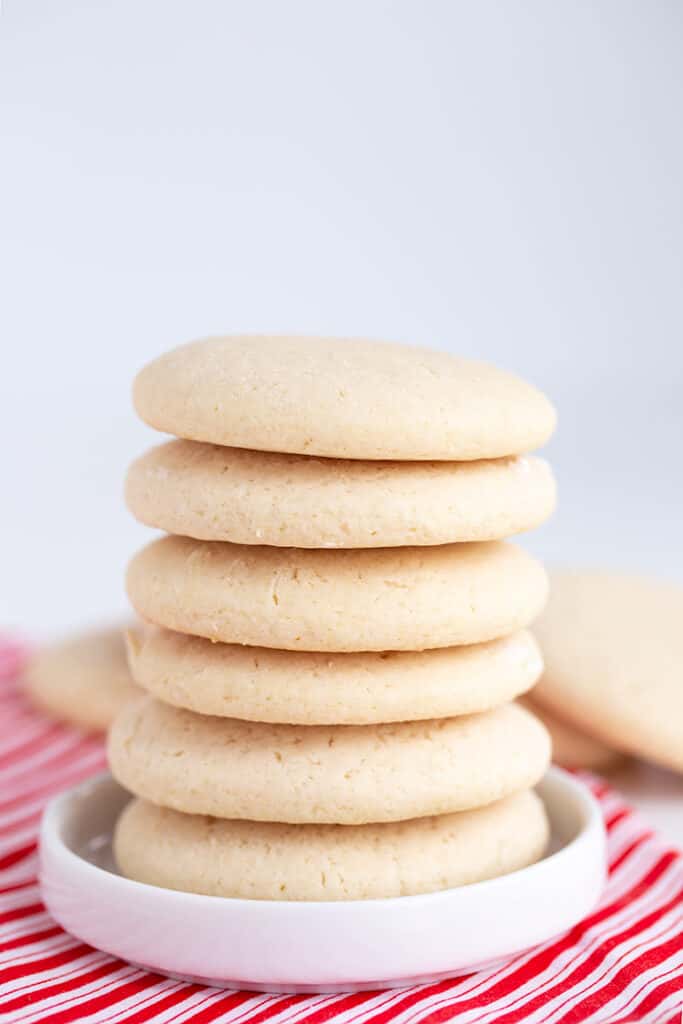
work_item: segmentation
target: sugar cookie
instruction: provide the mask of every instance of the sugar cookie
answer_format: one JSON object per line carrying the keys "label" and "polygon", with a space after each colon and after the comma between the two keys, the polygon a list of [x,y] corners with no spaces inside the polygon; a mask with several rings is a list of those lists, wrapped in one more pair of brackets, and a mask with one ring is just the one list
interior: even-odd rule
{"label": "sugar cookie", "polygon": [[551,514],[555,501],[555,482],[548,463],[537,457],[523,456],[463,463],[357,461],[260,452],[178,440],[151,449],[131,465],[126,482],[126,500],[131,511],[141,522],[170,533],[201,539],[304,548],[365,548],[440,544],[503,538],[536,527]]}
{"label": "sugar cookie", "polygon": [[30,660],[25,675],[25,686],[33,703],[48,714],[88,730],[103,730],[107,728],[125,702],[140,693],[131,678],[127,663],[122,628],[114,628],[81,633],[38,651]]}
{"label": "sugar cookie", "polygon": [[325,551],[238,545],[166,536],[138,552],[128,567],[127,586],[130,600],[143,619],[174,630],[228,642],[293,650],[326,651],[419,650],[480,642],[513,632],[528,625],[540,611],[546,599],[547,579],[542,565],[511,543],[491,542],[411,548]]}
{"label": "sugar cookie", "polygon": [[298,825],[218,819],[180,813],[137,799],[127,805],[117,824],[114,843],[117,862],[122,873],[137,881],[183,891],[225,897],[277,900],[341,900],[387,898],[427,893],[500,876],[529,865],[541,857],[547,844],[549,829],[543,803],[532,791],[521,792],[479,809],[394,823],[360,825],[353,827],[333,825]]}
{"label": "sugar cookie", "polygon": [[126,789],[154,803],[188,813],[209,814],[217,817],[296,823],[361,824],[443,814],[485,805],[538,782],[551,757],[549,735],[537,719],[514,703],[481,714],[449,719],[370,726],[297,726],[265,724],[197,715],[144,697],[124,708],[109,731],[109,763],[114,776]]}
{"label": "sugar cookie", "polygon": [[509,636],[480,644],[417,652],[377,652],[330,654],[285,651],[220,643],[153,627],[129,633],[129,663],[136,682],[159,700],[203,714],[264,722],[298,724],[362,724],[442,718],[483,711],[511,700],[534,685],[543,667],[537,644],[527,630]]}
{"label": "sugar cookie", "polygon": [[683,772],[683,589],[677,585],[593,570],[553,573],[550,604],[535,628],[546,662],[546,669],[534,692],[535,701],[599,741],[623,753],[631,754]]}
{"label": "sugar cookie", "polygon": [[189,439],[242,448],[346,458],[420,460],[470,460],[520,454],[544,444],[554,429],[556,415],[549,401],[537,389],[513,375],[491,365],[424,348],[362,340],[288,336],[239,335],[204,339],[179,347],[157,358],[139,373],[134,383],[134,403],[139,416],[156,429]]}

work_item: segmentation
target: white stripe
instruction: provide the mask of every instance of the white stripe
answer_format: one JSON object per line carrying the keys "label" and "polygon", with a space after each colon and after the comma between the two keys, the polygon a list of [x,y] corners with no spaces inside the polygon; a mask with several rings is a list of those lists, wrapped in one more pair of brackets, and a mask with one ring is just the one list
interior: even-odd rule
{"label": "white stripe", "polygon": [[[155,1000],[160,1000],[170,993],[177,992],[187,983],[175,981],[171,979],[165,979],[164,987],[154,991],[134,1005],[137,1010]],[[108,1024],[120,1019],[130,1013],[130,1009],[127,1004],[117,1004],[111,1007],[111,1012],[98,1019],[98,1024]],[[208,989],[203,990],[188,997],[197,1000],[206,1001]],[[169,1012],[178,1011],[181,1004],[177,1004],[162,1015],[155,1015],[154,1020],[155,1024],[158,1016],[160,1020],[165,1018]]]}
{"label": "white stripe", "polygon": [[37,863],[38,859],[36,849],[34,851],[12,865],[8,868],[3,869],[3,877],[2,881],[3,887],[13,886],[28,883],[35,883],[37,871]]}
{"label": "white stripe", "polygon": [[676,1020],[676,1024],[683,1022],[683,997],[681,992],[674,992],[663,1000],[654,1012],[655,1016],[649,1016],[639,1024],[662,1024],[669,1021],[672,1016],[672,1010],[677,1011],[680,1016],[680,1020]]}
{"label": "white stripe", "polygon": [[34,787],[30,794],[20,803],[20,793],[15,797],[10,798],[13,803],[17,803],[16,807],[0,812],[0,837],[5,830],[10,828],[14,821],[18,821],[32,814],[41,814],[50,797],[62,787],[65,781],[70,783],[81,774],[85,779],[89,772],[100,764],[102,755],[99,751],[86,751],[77,759],[66,764],[38,789]]}
{"label": "white stripe", "polygon": [[19,981],[24,983],[10,982],[0,988],[0,996],[5,995],[12,998],[16,996],[29,993],[35,990],[40,990],[46,984],[58,983],[69,979],[105,962],[109,959],[108,955],[97,950],[86,952],[80,957],[60,966],[33,972]]}
{"label": "white stripe", "polygon": [[[455,995],[446,992],[436,995],[397,1016],[392,1024],[420,1019],[418,1014],[423,1014],[428,1007],[431,1011],[441,1005],[450,1005],[451,1001],[483,997],[490,988],[518,970],[545,948],[554,944],[555,939],[548,943],[537,947],[518,958],[498,972],[491,972],[484,978],[475,978],[472,985],[467,985]],[[476,1015],[487,1016],[493,1013],[500,1014],[502,1010],[512,1009],[517,1002],[521,1002],[518,988],[514,994],[503,997],[482,1013],[482,1007],[477,1007],[465,1012],[461,1011],[458,1020],[464,1022],[479,1019]],[[586,956],[583,945],[580,947],[572,946],[565,952],[557,955],[542,976],[552,983],[557,973],[557,961],[571,955],[574,959],[573,967],[577,967]],[[653,865],[662,855],[662,850],[654,850],[651,862],[646,866],[642,863],[638,864],[633,878],[629,880],[631,884],[645,876]],[[525,984],[525,990],[533,996],[540,994],[547,983],[536,976]],[[591,928],[587,934],[591,934],[595,929],[595,937],[592,944],[598,946],[603,942],[604,926],[601,922]],[[617,912],[616,920],[623,922],[623,918],[627,914],[637,919],[641,914],[630,905]],[[624,890],[631,888],[629,883]],[[606,904],[613,902],[611,898]]]}
{"label": "white stripe", "polygon": [[[658,975],[667,971],[670,966],[681,965],[680,954],[676,953],[669,956],[667,960],[645,970],[610,1000],[609,1004],[586,1018],[586,1022],[592,1021],[597,1022],[603,1020],[606,1012],[609,1016],[622,1015],[626,1005],[642,985],[645,978],[649,988],[655,987]],[[680,927],[680,914],[670,920],[669,927],[665,929],[650,942],[639,946],[637,954],[622,962],[615,963],[609,975],[604,981],[604,985],[608,985],[615,975],[625,966],[644,952],[655,943],[660,944],[675,936],[678,932]],[[594,989],[587,993],[580,993],[582,999],[593,993]],[[568,1007],[564,1006],[563,1014],[567,1012]],[[641,993],[641,999],[648,993]],[[596,986],[597,990],[603,985]]]}
{"label": "white stripe", "polygon": [[[49,780],[44,780],[37,784],[33,778],[30,783],[16,789],[12,797],[3,802],[17,804],[22,798],[46,802],[56,792],[63,788],[66,782],[77,780],[80,774],[84,780],[90,771],[103,763],[102,753],[98,751],[86,751],[74,760],[53,768]],[[10,810],[0,811],[0,833],[3,828],[4,815],[13,812]]]}
{"label": "white stripe", "polygon": [[[0,895],[0,915],[21,907],[29,906],[39,900],[38,888],[37,883],[32,887],[21,889]],[[11,927],[12,922],[7,922],[0,926],[0,937],[3,929]],[[4,941],[1,936],[0,941]]]}
{"label": "white stripe", "polygon": [[[527,952],[515,957],[507,964],[500,968],[489,971],[482,977],[481,973],[472,979],[470,984],[466,984],[459,993],[459,998],[471,998],[483,991],[489,989],[493,983],[497,984],[521,968],[545,948],[558,940],[554,939],[544,945],[538,946]],[[622,873],[622,878],[617,880],[619,884],[617,892],[605,893],[601,901],[600,906],[608,905],[614,901],[615,897],[624,893],[637,881],[644,877],[651,864],[646,871],[642,862],[631,865],[632,871]],[[434,998],[446,998],[442,995]],[[651,863],[655,863],[656,856]],[[577,948],[572,947],[575,953]],[[533,980],[538,984],[537,979]]]}
{"label": "white stripe", "polygon": [[[460,993],[453,993],[437,1001],[432,999],[422,1003],[416,1020],[421,1020],[427,1011],[433,1011],[437,1005],[441,1011],[451,1008],[457,1013],[458,1024],[471,1024],[472,1021],[482,1019],[476,1015],[481,1013],[481,1007],[477,1007],[467,1011],[459,1010],[458,1005],[462,997]],[[576,1002],[576,992],[571,989],[565,991],[551,1002],[555,1003],[560,997],[563,1001],[558,1011],[556,1007],[547,1019],[549,1024],[560,1019],[569,1011],[572,1002]],[[500,1019],[509,1008],[502,1006],[499,1000],[490,1004],[487,1008],[484,1016],[496,1020]],[[525,1024],[536,1024],[541,1019],[540,1014],[546,1015],[549,1004],[545,1004],[533,1014],[525,1014],[522,1019]],[[611,1018],[612,1003],[609,1004],[610,1015],[605,1017],[606,1007],[601,1008],[600,1015],[595,1018],[603,1024]],[[392,1024],[398,1024],[405,1019],[405,1014],[401,1014],[392,1019]],[[635,959],[643,951],[639,949],[631,952],[629,959]],[[596,988],[600,988],[609,983],[609,979],[603,979]],[[624,966],[622,962],[616,970]],[[483,992],[480,998],[486,998]],[[582,998],[586,994],[582,992]],[[523,1009],[519,1005],[518,1010]]]}
{"label": "white stripe", "polygon": [[[137,1011],[150,1004],[172,991],[177,991],[182,988],[183,983],[170,981],[166,979],[150,989],[145,991],[144,994],[133,995],[121,1000],[116,1007],[118,1017],[122,1017],[134,1011]],[[99,1015],[94,1019],[100,1024],[101,1018]],[[90,1016],[84,1016],[84,1020],[90,1019]],[[254,998],[259,998],[258,994],[254,994]],[[78,1023],[81,1024],[80,1017]],[[220,991],[217,995],[221,995]]]}
{"label": "white stripe", "polygon": [[[609,952],[598,969],[591,976],[572,988],[557,995],[528,1019],[531,1024],[550,1024],[558,1020],[585,999],[596,997],[610,985],[616,974],[641,956],[643,952],[675,933],[676,922],[674,914],[669,914],[666,918],[657,922],[639,935],[636,944],[624,943]],[[605,1014],[613,1015],[613,1001],[611,1000],[600,1009],[600,1015],[604,1020]]]}
{"label": "white stripe", "polygon": [[[144,972],[122,962],[118,971],[112,976],[97,979],[88,983],[74,993],[61,993],[40,1001],[39,1005],[29,1005],[17,1013],[15,1021],[21,1021],[29,1024],[33,1021],[41,1022],[51,1013],[61,1012],[89,999],[114,993],[117,989],[131,981],[144,976]],[[78,1023],[90,1019],[92,1013],[85,1013],[77,1018]]]}
{"label": "white stripe", "polygon": [[[601,948],[607,939],[635,923],[643,916],[641,909],[630,904],[611,919],[609,928],[605,929],[604,924],[599,923],[587,932],[581,947],[572,946],[556,957],[542,975],[537,975],[512,993],[498,1000],[482,1013],[481,1010],[472,1010],[463,1015],[463,1020],[482,1022],[486,1020],[496,1019],[504,1013],[520,1010],[530,1002],[543,996],[544,991],[555,986],[566,976],[578,969],[586,959]],[[524,1021],[541,1019],[549,1003],[546,998],[542,1009],[537,1009],[533,1017],[528,1010]],[[585,979],[578,984],[585,985],[589,979]],[[595,971],[602,969],[597,965]]]}
{"label": "white stripe", "polygon": [[[37,768],[45,765],[45,770],[52,772],[55,768],[45,763],[55,760],[75,750],[82,745],[87,744],[89,752],[94,752],[91,744],[81,736],[72,735],[58,738],[51,742],[49,746],[43,748],[28,758],[22,760],[12,768],[3,770],[3,783],[34,773]],[[98,749],[100,756],[103,752]]]}
{"label": "white stripe", "polygon": [[[525,1024],[549,1024],[567,1014],[572,1006],[592,994],[596,994],[606,987],[615,973],[640,955],[643,949],[659,939],[667,930],[671,919],[670,914],[666,921],[658,921],[638,936],[637,944],[633,945],[631,940],[626,940],[612,950],[608,951],[591,974],[549,998],[545,999],[542,1005],[524,1017]],[[524,1008],[524,1003],[520,1002],[516,1009],[520,1010]],[[604,1007],[600,1013],[605,1013]]]}
{"label": "white stripe", "polygon": [[44,722],[36,722],[35,717],[27,713],[25,716],[27,720],[26,726],[22,726],[22,731],[18,732],[15,728],[7,728],[14,719],[5,715],[3,710],[3,727],[6,731],[6,738],[0,744],[0,756],[4,758],[10,758],[14,756],[14,752],[19,750],[25,745],[47,734],[56,727],[54,723]]}
{"label": "white stripe", "polygon": [[83,742],[82,738],[71,735],[53,737],[49,744],[40,748],[29,757],[20,759],[15,765],[3,770],[3,782],[6,783],[21,779],[28,775],[33,777],[34,782],[36,771],[44,766],[44,771],[48,772],[52,770],[48,762],[64,757],[79,747]]}
{"label": "white stripe", "polygon": [[38,940],[32,943],[28,943],[18,949],[8,950],[0,956],[0,968],[17,967],[28,963],[33,960],[45,958],[78,946],[78,942],[71,936],[63,932],[47,938]]}
{"label": "white stripe", "polygon": [[[672,977],[681,978],[681,953],[676,953],[664,961],[640,975],[634,984],[642,983],[640,988],[633,992],[627,1005],[621,1008],[619,1012],[620,1017],[628,1017],[630,1013],[635,1011],[635,1006],[655,992],[664,983]],[[638,1024],[645,1024],[651,1022],[660,1017],[661,1006],[656,1006],[643,1018],[638,1018]],[[678,1000],[679,1009],[682,1005],[683,996],[680,991],[673,994],[673,998]],[[644,982],[642,978],[646,975],[653,975]],[[660,1005],[664,1005],[664,999]],[[655,971],[659,973],[651,974]]]}
{"label": "white stripe", "polygon": [[[578,953],[576,947],[572,947],[555,959],[548,969],[517,991],[510,1001],[499,1007],[499,1012],[518,1009],[530,999],[537,998],[547,988],[557,984],[574,971],[613,936],[635,924],[650,912],[666,902],[674,893],[678,883],[677,874],[670,867],[647,893],[630,903],[610,919],[609,926],[599,923],[588,931]],[[592,974],[577,983],[583,986],[589,984],[591,978],[604,969],[604,962],[597,965]],[[546,1019],[537,1012],[531,1019],[541,1021]],[[488,1014],[475,1018],[477,1022],[486,1020]]]}

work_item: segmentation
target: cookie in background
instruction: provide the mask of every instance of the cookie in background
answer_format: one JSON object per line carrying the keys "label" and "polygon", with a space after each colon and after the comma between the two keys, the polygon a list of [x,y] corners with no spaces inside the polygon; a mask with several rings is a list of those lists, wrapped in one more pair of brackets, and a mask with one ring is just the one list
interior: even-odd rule
{"label": "cookie in background", "polygon": [[622,764],[625,759],[623,755],[607,746],[571,725],[557,715],[542,707],[530,697],[523,697],[518,702],[530,710],[545,726],[550,735],[552,744],[552,761],[562,767],[569,769],[580,769],[598,772],[608,771]]}
{"label": "cookie in background", "polygon": [[638,758],[683,773],[683,588],[675,584],[593,569],[552,571],[549,603],[533,627],[545,660],[545,670],[531,697],[543,715],[550,713],[563,723],[613,751]]}
{"label": "cookie in background", "polygon": [[39,650],[30,658],[24,676],[25,689],[32,703],[42,711],[50,716],[89,731],[105,731],[125,704],[140,692],[130,676],[122,626],[80,632]]}

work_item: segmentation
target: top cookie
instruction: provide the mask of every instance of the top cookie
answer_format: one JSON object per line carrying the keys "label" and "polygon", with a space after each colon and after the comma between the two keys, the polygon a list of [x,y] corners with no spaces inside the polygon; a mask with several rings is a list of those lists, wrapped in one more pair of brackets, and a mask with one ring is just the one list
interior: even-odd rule
{"label": "top cookie", "polygon": [[534,700],[594,738],[623,753],[636,755],[683,772],[683,589],[674,585],[597,571],[572,572],[566,571],[552,574],[549,606],[534,627],[545,658],[545,672],[533,693]]}
{"label": "top cookie", "polygon": [[139,372],[134,385],[134,405],[140,417],[156,429],[188,439],[257,450],[357,459],[432,460],[472,460],[520,454],[542,445],[554,431],[555,415],[552,405],[537,389],[509,373],[492,366],[424,348],[354,339],[336,339],[293,336],[239,335],[198,340],[162,355]]}

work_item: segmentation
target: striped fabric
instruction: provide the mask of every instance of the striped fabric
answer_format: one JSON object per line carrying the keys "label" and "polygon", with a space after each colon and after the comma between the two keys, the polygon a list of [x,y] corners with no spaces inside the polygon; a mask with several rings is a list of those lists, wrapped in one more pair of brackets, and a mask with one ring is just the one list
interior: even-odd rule
{"label": "striped fabric", "polygon": [[50,722],[26,706],[17,681],[22,652],[9,641],[0,643],[0,1021],[21,1024],[83,1022],[173,1022],[261,1024],[413,1024],[454,1020],[466,1024],[577,1024],[680,1023],[683,1000],[683,857],[651,831],[612,789],[595,778],[585,779],[600,801],[609,833],[610,880],[599,908],[571,931],[501,967],[452,980],[406,989],[323,996],[279,996],[222,990],[169,980],[133,967],[81,943],[63,931],[45,914],[36,880],[36,836],[41,809],[50,796],[104,766],[102,742]]}

